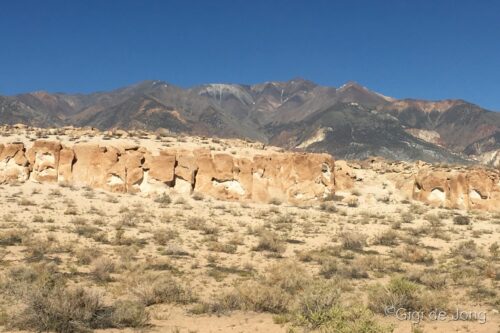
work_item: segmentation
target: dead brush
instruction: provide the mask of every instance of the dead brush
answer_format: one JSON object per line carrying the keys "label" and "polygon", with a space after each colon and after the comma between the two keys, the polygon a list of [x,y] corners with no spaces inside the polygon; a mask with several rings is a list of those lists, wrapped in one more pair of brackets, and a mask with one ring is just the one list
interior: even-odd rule
{"label": "dead brush", "polygon": [[4,231],[0,233],[0,246],[11,246],[15,245],[20,244],[26,239],[28,238],[28,232],[27,230],[17,229],[9,229],[11,230]]}
{"label": "dead brush", "polygon": [[35,262],[40,261],[46,258],[47,254],[51,252],[53,248],[56,244],[44,238],[31,238],[24,243],[26,248],[25,251],[27,260],[31,262]]}
{"label": "dead brush", "polygon": [[190,217],[185,223],[184,225],[186,229],[193,230],[201,230],[205,227],[206,223],[207,222],[203,219],[196,217]]}
{"label": "dead brush", "polygon": [[134,301],[119,301],[110,306],[104,304],[102,295],[94,290],[77,287],[67,287],[66,282],[59,273],[49,266],[43,266],[25,273],[31,274],[18,281],[16,285],[20,290],[21,306],[16,308],[7,321],[7,327],[11,329],[17,329],[41,332],[50,331],[61,333],[86,332],[96,329],[132,327],[143,327],[149,324],[149,315],[144,306]]}
{"label": "dead brush", "polygon": [[257,245],[252,249],[255,251],[268,251],[273,253],[280,254],[284,253],[286,249],[286,245],[277,234],[264,228],[261,228],[257,231],[258,235],[258,241]]}
{"label": "dead brush", "polygon": [[365,234],[357,232],[351,231],[343,231],[338,234],[337,237],[340,241],[342,248],[346,250],[358,251],[362,251],[364,247],[366,244],[367,237]]}
{"label": "dead brush", "polygon": [[392,230],[388,230],[381,233],[374,238],[372,243],[376,245],[393,246],[394,246],[398,244],[399,235],[396,231]]}
{"label": "dead brush", "polygon": [[278,314],[288,313],[292,308],[294,301],[294,295],[305,289],[311,282],[311,278],[304,268],[296,262],[290,261],[287,261],[267,267],[265,273],[255,278],[241,282],[232,289],[222,293],[215,297],[211,302],[199,304],[194,310],[198,312],[224,313],[237,309],[261,312],[268,312]]}
{"label": "dead brush", "polygon": [[237,245],[236,245],[229,243],[222,243],[218,241],[210,241],[207,245],[207,249],[210,251],[228,253],[228,254],[232,254],[236,253],[237,249]]}
{"label": "dead brush", "polygon": [[468,241],[464,241],[460,243],[451,250],[451,255],[461,257],[466,260],[472,260],[482,256],[482,254],[478,248],[476,243],[473,239]]}
{"label": "dead brush", "polygon": [[165,228],[163,229],[159,229],[154,231],[153,240],[154,238],[155,243],[159,245],[164,246],[170,241],[175,239],[179,237],[179,232],[173,229],[169,228]]}
{"label": "dead brush", "polygon": [[110,259],[106,257],[99,257],[92,262],[92,268],[90,274],[96,282],[108,282],[112,281],[111,274],[115,272],[115,263]]}
{"label": "dead brush", "polygon": [[416,246],[410,245],[406,245],[401,248],[394,251],[395,256],[402,259],[404,261],[410,263],[414,263],[431,264],[434,262],[434,258],[432,254],[428,251]]}
{"label": "dead brush", "polygon": [[130,286],[132,293],[137,296],[140,301],[146,306],[157,304],[188,304],[196,301],[197,297],[189,286],[184,286],[170,275],[167,273],[149,273],[136,275],[127,281],[127,286]]}

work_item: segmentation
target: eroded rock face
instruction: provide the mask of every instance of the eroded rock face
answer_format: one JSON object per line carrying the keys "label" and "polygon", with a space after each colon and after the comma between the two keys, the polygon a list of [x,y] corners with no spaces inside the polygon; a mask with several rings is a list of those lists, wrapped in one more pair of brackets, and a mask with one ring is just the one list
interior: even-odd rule
{"label": "eroded rock face", "polygon": [[413,199],[428,203],[437,206],[462,209],[472,209],[499,210],[498,204],[500,199],[500,176],[497,171],[477,168],[478,169],[460,169],[456,170],[450,169],[427,167],[422,167],[415,176],[413,191],[412,195]]}
{"label": "eroded rock face", "polygon": [[26,155],[30,165],[31,173],[31,179],[38,182],[57,182],[58,178],[58,171],[60,156],[60,152],[62,148],[61,144],[59,142],[43,140],[37,140],[28,151]]}
{"label": "eroded rock face", "polygon": [[354,185],[355,179],[356,181],[356,176],[352,168],[348,165],[346,161],[342,160],[335,162],[335,185],[336,190],[345,190],[352,189]]}
{"label": "eroded rock face", "polygon": [[126,188],[125,183],[125,170],[116,165],[118,161],[118,149],[111,147],[103,147],[93,144],[76,144],[73,148],[75,156],[75,161],[72,168],[71,183],[81,186],[87,186],[106,189],[112,191],[125,192]]}
{"label": "eroded rock face", "polygon": [[327,154],[286,153],[272,152],[247,156],[238,156],[206,149],[167,149],[152,153],[142,147],[132,146],[115,146],[111,144],[81,143],[63,147],[59,141],[38,140],[26,153],[23,143],[0,145],[0,183],[12,181],[25,181],[29,179],[38,182],[60,182],[103,189],[116,192],[162,193],[172,190],[183,193],[190,193],[194,191],[219,199],[261,202],[268,202],[273,199],[294,203],[309,203],[320,200],[333,192],[335,184],[333,158]]}
{"label": "eroded rock face", "polygon": [[153,192],[160,193],[175,185],[175,175],[174,171],[176,162],[176,158],[175,154],[168,154],[162,151],[160,155],[154,156],[147,152],[144,157],[144,164],[141,166],[144,171],[142,183],[138,186],[141,192]]}
{"label": "eroded rock face", "polygon": [[58,182],[63,183],[71,183],[73,179],[72,175],[73,167],[74,163],[76,162],[74,150],[70,147],[63,147],[60,152],[59,155],[58,178]]}
{"label": "eroded rock face", "polygon": [[12,144],[0,145],[0,183],[13,182],[22,182],[26,181],[29,177],[30,171],[29,166],[29,162],[25,155],[25,148],[23,143],[10,143]]}

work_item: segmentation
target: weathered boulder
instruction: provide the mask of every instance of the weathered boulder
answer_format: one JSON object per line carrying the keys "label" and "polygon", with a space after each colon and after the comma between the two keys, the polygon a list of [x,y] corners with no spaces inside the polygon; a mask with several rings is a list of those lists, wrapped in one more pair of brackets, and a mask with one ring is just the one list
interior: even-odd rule
{"label": "weathered boulder", "polygon": [[72,173],[73,175],[73,165],[76,161],[75,154],[73,148],[69,147],[63,147],[60,151],[59,155],[58,178],[58,182],[63,183],[71,183],[73,180]]}
{"label": "weathered boulder", "polygon": [[29,166],[29,162],[25,155],[25,148],[23,143],[9,143],[11,144],[0,145],[0,183],[13,182],[22,182],[26,181],[29,177],[30,171]]}
{"label": "weathered boulder", "polygon": [[60,141],[37,140],[27,152],[27,158],[30,164],[31,172],[31,179],[38,182],[58,182],[58,172],[60,153],[62,147]]}
{"label": "weathered boulder", "polygon": [[335,161],[335,186],[336,190],[345,190],[352,189],[354,185],[355,179],[356,181],[356,176],[352,168],[348,165],[346,161],[342,160],[338,160],[340,161]]}
{"label": "weathered boulder", "polygon": [[195,181],[196,191],[205,194],[221,199],[225,198],[230,199],[236,199],[246,191],[233,177],[233,158],[231,155],[223,153],[217,153],[213,155],[209,150],[205,151],[198,151],[196,155],[196,161],[198,168]]}
{"label": "weathered boulder", "polygon": [[141,192],[154,192],[158,193],[165,192],[170,187],[174,185],[175,178],[174,171],[176,160],[176,156],[165,151],[161,151],[159,155],[153,155],[147,152],[144,157],[145,161],[142,167],[144,171],[144,177],[140,187]]}
{"label": "weathered boulder", "polygon": [[130,150],[126,150],[122,152],[117,151],[118,160],[108,171],[107,177],[109,186],[112,187],[112,190],[118,192],[129,192],[133,193],[140,192],[140,185],[143,179],[143,171],[144,153],[135,149]]}
{"label": "weathered boulder", "polygon": [[281,154],[277,154],[254,156],[253,173],[253,193],[252,197],[255,201],[264,202],[268,202],[273,199],[292,202],[309,202],[323,198],[334,191],[334,160],[330,155],[324,154],[286,153]]}
{"label": "weathered boulder", "polygon": [[96,144],[76,144],[73,148],[76,162],[73,164],[72,177],[72,183],[82,186],[87,186],[106,189],[112,191],[120,191],[124,192],[126,189],[125,183],[126,181],[124,168],[113,168],[118,161],[118,149],[106,146],[100,146]]}
{"label": "weathered boulder", "polygon": [[183,180],[194,186],[195,181],[195,177],[198,171],[199,167],[197,161],[196,155],[202,155],[208,151],[204,150],[197,150],[193,151],[183,150],[179,150],[173,153],[176,154],[175,178]]}
{"label": "weathered boulder", "polygon": [[458,170],[432,167],[422,167],[415,176],[412,197],[417,200],[436,206],[461,209],[475,209],[496,210],[500,209],[498,204],[500,197],[500,177],[498,171],[477,168],[459,169]]}

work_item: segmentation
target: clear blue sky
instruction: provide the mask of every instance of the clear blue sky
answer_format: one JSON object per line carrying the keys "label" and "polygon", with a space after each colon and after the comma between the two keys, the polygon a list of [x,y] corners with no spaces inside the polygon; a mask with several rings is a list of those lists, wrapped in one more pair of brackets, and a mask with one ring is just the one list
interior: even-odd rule
{"label": "clear blue sky", "polygon": [[3,1],[0,11],[0,94],[12,94],[36,90],[75,92],[88,92],[111,89],[146,79],[159,79],[185,87],[208,82],[252,83],[274,80],[286,80],[300,76],[324,85],[338,86],[352,79],[376,91],[399,98],[410,97],[431,99],[462,98],[500,112],[500,1],[445,1],[400,1],[311,1],[288,0],[176,1],[44,0]]}

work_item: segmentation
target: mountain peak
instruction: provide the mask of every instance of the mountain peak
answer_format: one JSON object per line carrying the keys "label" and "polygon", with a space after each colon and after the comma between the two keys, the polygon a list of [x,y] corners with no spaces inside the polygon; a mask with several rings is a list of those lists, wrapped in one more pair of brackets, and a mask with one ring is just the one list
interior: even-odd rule
{"label": "mountain peak", "polygon": [[343,95],[349,96],[354,95],[358,98],[363,98],[361,97],[369,98],[373,100],[382,100],[386,102],[391,102],[395,100],[394,98],[386,96],[377,92],[371,90],[362,85],[357,82],[353,81],[349,81],[337,89],[337,92]]}
{"label": "mountain peak", "polygon": [[338,90],[345,90],[351,88],[355,88],[369,90],[358,83],[359,82],[353,81],[348,81],[338,88]]}

